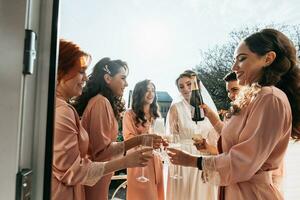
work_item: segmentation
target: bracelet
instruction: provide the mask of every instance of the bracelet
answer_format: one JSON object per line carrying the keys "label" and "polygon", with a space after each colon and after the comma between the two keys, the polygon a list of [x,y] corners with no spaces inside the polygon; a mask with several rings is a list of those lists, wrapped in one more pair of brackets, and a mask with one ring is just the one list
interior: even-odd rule
{"label": "bracelet", "polygon": [[202,170],[202,157],[198,157],[197,160],[197,168],[200,170]]}

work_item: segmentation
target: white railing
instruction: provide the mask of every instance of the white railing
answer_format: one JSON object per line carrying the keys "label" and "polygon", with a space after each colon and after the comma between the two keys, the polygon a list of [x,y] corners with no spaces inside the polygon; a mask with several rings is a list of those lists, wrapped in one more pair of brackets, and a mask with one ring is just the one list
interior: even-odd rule
{"label": "white railing", "polygon": [[117,193],[121,188],[124,188],[124,190],[127,186],[127,175],[115,175],[110,179],[113,180],[126,180],[118,186],[114,192],[111,198],[111,200],[114,200]]}

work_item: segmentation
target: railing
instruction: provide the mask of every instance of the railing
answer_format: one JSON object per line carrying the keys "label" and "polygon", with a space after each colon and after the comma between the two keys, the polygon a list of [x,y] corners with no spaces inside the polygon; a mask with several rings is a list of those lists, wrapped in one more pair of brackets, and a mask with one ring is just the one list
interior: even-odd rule
{"label": "railing", "polygon": [[116,176],[112,176],[111,180],[126,180],[118,186],[114,192],[111,198],[111,200],[115,200],[114,199],[118,191],[122,188],[124,188],[124,190],[127,186],[127,175],[114,175]]}

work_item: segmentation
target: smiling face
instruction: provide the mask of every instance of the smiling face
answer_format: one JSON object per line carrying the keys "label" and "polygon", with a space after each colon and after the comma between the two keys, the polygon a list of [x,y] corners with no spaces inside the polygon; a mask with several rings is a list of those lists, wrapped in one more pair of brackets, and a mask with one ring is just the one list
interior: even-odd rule
{"label": "smiling face", "polygon": [[185,76],[178,79],[178,84],[177,82],[178,89],[179,91],[186,101],[189,101],[191,96],[192,91],[191,88],[192,82],[192,78],[190,78]]}
{"label": "smiling face", "polygon": [[250,50],[245,43],[245,42],[242,41],[238,46],[235,51],[234,56],[235,61],[232,67],[232,70],[237,74],[237,78],[239,82],[240,85],[249,85],[257,81],[258,81],[262,74],[262,71],[263,67],[267,65],[266,61],[265,56],[260,56],[250,51]]}
{"label": "smiling face", "polygon": [[69,79],[65,81],[64,79],[61,80],[58,85],[57,88],[66,99],[71,99],[69,98],[80,96],[82,93],[83,88],[87,79],[86,70],[86,68],[82,68],[76,75]]}
{"label": "smiling face", "polygon": [[108,87],[110,88],[115,96],[119,96],[119,97],[123,96],[123,94],[126,86],[127,88],[128,84],[126,80],[127,76],[127,74],[126,70],[122,67],[121,67],[118,73],[111,77],[111,76],[107,74],[110,77],[107,82]]}
{"label": "smiling face", "polygon": [[144,105],[148,105],[146,104],[150,105],[152,104],[155,97],[155,89],[154,85],[150,82],[149,83],[147,86],[147,90],[144,96]]}
{"label": "smiling face", "polygon": [[234,80],[226,82],[226,88],[228,96],[231,101],[235,101],[236,98],[240,90],[240,85],[239,85],[237,80]]}

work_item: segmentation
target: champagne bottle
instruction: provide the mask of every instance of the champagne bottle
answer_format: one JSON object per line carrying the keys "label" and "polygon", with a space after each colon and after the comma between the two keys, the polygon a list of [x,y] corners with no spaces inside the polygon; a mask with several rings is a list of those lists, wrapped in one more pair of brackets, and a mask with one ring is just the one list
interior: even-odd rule
{"label": "champagne bottle", "polygon": [[204,112],[202,108],[199,107],[199,105],[203,104],[203,99],[200,91],[198,86],[197,79],[196,75],[192,76],[192,92],[191,96],[190,103],[193,107],[194,108],[194,112],[192,112],[192,120],[196,122],[197,123],[199,121],[203,121],[205,116],[204,117]]}

